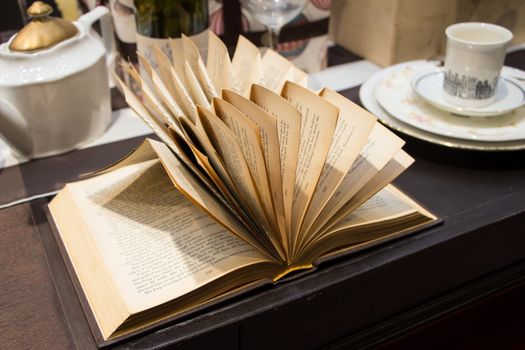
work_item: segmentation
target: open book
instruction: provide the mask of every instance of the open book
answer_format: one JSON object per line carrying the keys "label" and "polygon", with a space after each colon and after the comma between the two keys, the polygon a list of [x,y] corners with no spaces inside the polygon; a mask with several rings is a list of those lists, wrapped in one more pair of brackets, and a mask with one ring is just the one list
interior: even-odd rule
{"label": "open book", "polygon": [[262,56],[257,48],[241,37],[232,60],[222,42],[210,33],[206,64],[195,45],[187,38],[172,42],[171,52],[155,51],[155,63],[141,58],[141,72],[130,70],[131,84],[140,88],[140,98],[122,81],[122,88],[129,105],[155,132],[162,142],[148,139],[125,159],[88,179],[67,185],[49,204],[59,243],[63,246],[92,316],[95,335],[104,341],[126,336],[264,283],[273,283],[296,271],[311,270],[325,260],[391,239],[436,222],[436,217],[389,184],[414,161],[402,148],[403,141],[377,122],[375,117],[329,88],[316,93],[305,88],[307,76],[270,49]]}

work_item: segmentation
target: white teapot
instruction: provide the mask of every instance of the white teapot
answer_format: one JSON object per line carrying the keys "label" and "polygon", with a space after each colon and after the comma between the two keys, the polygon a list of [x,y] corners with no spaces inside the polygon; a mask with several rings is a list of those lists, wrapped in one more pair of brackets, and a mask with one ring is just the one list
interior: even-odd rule
{"label": "white teapot", "polygon": [[[111,121],[110,94],[105,52],[109,50],[112,38],[108,10],[104,7],[98,7],[80,17],[78,21],[73,23],[60,18],[48,17],[53,8],[43,2],[37,1],[27,11],[33,20],[5,44],[0,45],[0,135],[15,151],[28,158],[38,158],[65,152],[76,148],[98,137],[104,132]],[[90,26],[100,18],[105,45],[100,40]]]}

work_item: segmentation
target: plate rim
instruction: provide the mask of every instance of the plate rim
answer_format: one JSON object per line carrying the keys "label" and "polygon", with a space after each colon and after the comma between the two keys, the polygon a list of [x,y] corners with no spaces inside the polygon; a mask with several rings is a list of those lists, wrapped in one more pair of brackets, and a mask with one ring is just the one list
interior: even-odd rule
{"label": "plate rim", "polygon": [[[384,68],[370,76],[361,86],[359,90],[359,97],[364,107],[379,119],[380,122],[394,130],[406,135],[434,144],[456,149],[480,151],[500,152],[509,151],[517,151],[525,149],[525,140],[511,141],[501,141],[497,142],[489,141],[481,141],[457,139],[430,133],[411,126],[398,120],[382,108],[375,99],[375,89],[380,82],[389,74],[397,70],[410,65],[434,64],[436,67],[439,61],[429,60],[414,60],[400,63]],[[509,67],[513,69],[517,68]]]}
{"label": "plate rim", "polygon": [[[377,85],[374,92],[377,103],[392,117],[406,124],[423,131],[450,138],[472,141],[493,142],[501,142],[520,141],[525,139],[525,109],[519,109],[496,118],[468,118],[452,114],[427,103],[418,96],[407,83],[409,82],[404,72],[413,72],[418,69],[410,66],[390,73]],[[431,124],[422,123],[418,120],[410,117],[410,112],[422,113],[433,120]],[[403,88],[391,90],[390,84],[384,82],[390,81],[393,77],[393,85],[403,84]],[[405,99],[412,102],[407,106],[403,103]],[[486,125],[489,122],[497,125]]]}

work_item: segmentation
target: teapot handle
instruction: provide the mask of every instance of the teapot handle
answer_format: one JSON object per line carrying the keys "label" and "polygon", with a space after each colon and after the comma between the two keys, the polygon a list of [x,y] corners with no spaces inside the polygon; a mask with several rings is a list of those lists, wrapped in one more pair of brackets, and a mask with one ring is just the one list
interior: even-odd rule
{"label": "teapot handle", "polygon": [[100,28],[101,28],[103,44],[104,44],[106,52],[106,59],[109,65],[109,58],[113,51],[115,46],[112,25],[111,17],[107,8],[103,6],[98,6],[89,12],[81,16],[77,21],[82,24],[88,34],[92,25],[98,20],[100,20]]}

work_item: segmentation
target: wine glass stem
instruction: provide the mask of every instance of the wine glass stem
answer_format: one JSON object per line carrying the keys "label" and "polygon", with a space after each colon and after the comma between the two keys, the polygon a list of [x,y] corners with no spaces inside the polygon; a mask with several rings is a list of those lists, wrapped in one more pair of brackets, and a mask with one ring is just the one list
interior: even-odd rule
{"label": "wine glass stem", "polygon": [[270,45],[269,45],[272,50],[277,51],[278,46],[279,42],[279,36],[281,28],[279,27],[270,27],[268,28],[269,34],[269,41]]}

